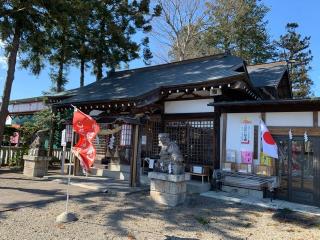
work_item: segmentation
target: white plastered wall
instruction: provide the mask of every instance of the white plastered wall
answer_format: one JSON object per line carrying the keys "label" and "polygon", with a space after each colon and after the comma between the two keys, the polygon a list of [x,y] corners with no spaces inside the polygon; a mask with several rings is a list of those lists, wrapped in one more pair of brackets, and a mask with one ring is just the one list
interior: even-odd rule
{"label": "white plastered wall", "polygon": [[214,107],[210,106],[208,106],[208,104],[213,102],[213,99],[202,99],[198,100],[189,100],[173,101],[169,101],[165,102],[165,114],[170,114],[189,113],[197,113],[208,112],[212,112],[214,111]]}
{"label": "white plastered wall", "polygon": [[269,126],[277,126],[282,127],[280,126],[288,127],[292,126],[293,127],[312,127],[313,125],[313,112],[267,112],[266,115],[266,125]]}

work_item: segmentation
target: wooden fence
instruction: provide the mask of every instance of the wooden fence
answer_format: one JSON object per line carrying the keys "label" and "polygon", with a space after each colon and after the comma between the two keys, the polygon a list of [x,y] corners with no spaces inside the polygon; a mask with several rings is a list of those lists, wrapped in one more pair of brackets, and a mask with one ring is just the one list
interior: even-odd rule
{"label": "wooden fence", "polygon": [[[23,148],[19,147],[15,147],[3,146],[0,149],[0,166],[3,165],[9,165],[9,164],[12,159],[21,158],[22,158],[23,154]],[[62,149],[55,149],[53,152],[53,156],[61,160],[62,156]],[[67,149],[66,154],[66,159],[70,159],[71,153],[70,149]]]}
{"label": "wooden fence", "polygon": [[[53,156],[61,160],[62,158],[62,149],[54,149],[53,152]],[[68,159],[69,160],[71,155],[71,151],[72,150],[68,149],[66,151],[65,159]]]}
{"label": "wooden fence", "polygon": [[23,153],[23,148],[19,147],[16,147],[2,146],[0,150],[0,165],[8,165],[11,160],[22,157]]}

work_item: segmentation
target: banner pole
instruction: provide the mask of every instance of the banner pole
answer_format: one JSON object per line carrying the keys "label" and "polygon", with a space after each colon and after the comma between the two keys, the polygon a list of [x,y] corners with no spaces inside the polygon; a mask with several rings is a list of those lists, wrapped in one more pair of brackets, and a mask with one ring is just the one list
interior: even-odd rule
{"label": "banner pole", "polygon": [[[66,211],[68,214],[68,210],[69,196],[69,189],[71,178],[71,165],[73,158],[74,160],[74,156],[73,154],[71,149],[71,151],[72,155],[71,153],[70,161],[68,167],[68,176],[67,191],[66,207]],[[74,132],[72,128],[71,146],[71,148],[73,147],[74,139]]]}
{"label": "banner pole", "polygon": [[[65,208],[65,212],[61,213],[58,217],[57,215],[56,222],[59,223],[65,223],[75,221],[78,219],[74,213],[68,212],[69,194],[69,188],[71,180],[71,166],[74,155],[72,151],[74,139],[74,130],[72,129],[71,147],[71,151],[69,164],[68,167],[68,174],[67,191],[67,195]],[[74,109],[77,109],[74,107],[73,105]]]}

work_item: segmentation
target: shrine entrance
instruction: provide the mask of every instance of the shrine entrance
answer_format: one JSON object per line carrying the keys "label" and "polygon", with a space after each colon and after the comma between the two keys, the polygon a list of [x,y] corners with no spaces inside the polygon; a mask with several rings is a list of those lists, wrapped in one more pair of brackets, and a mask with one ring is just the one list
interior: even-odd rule
{"label": "shrine entrance", "polygon": [[279,150],[279,161],[277,161],[277,167],[280,178],[280,186],[277,193],[278,198],[290,201],[320,206],[320,172],[319,168],[320,164],[319,160],[320,152],[320,137],[309,137],[307,142],[303,137],[295,137],[290,141],[287,136],[285,137],[277,137],[276,139]]}

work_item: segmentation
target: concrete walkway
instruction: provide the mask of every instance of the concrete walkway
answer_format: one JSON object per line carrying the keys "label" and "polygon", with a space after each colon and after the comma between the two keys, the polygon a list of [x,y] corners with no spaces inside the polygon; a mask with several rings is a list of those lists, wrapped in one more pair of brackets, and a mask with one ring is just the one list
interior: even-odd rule
{"label": "concrete walkway", "polygon": [[261,199],[250,197],[246,197],[240,196],[236,194],[220,191],[211,191],[200,194],[199,195],[220,200],[232,202],[257,206],[264,208],[277,210],[278,209],[289,209],[293,211],[315,215],[320,216],[320,208],[318,207],[307,205],[295,203],[290,202],[282,200],[272,200],[272,201],[268,198]]}
{"label": "concrete walkway", "polygon": [[[100,192],[106,192],[120,196],[124,196],[125,195],[143,191],[150,189],[147,187],[141,187],[133,188],[129,187],[129,182],[124,180],[118,180],[110,178],[102,177],[94,177],[88,176],[90,177],[80,176],[71,176],[70,185],[79,187]],[[68,180],[68,175],[51,175],[43,177],[54,182],[66,184]]]}
{"label": "concrete walkway", "polygon": [[[42,206],[52,202],[58,202],[66,199],[67,184],[67,176],[55,175],[51,175],[45,178],[32,178],[24,176],[21,172],[17,172],[4,168],[0,168],[0,212],[3,212],[26,207],[33,206]],[[139,191],[144,191],[144,188],[130,188],[128,182],[124,181],[105,178],[89,177],[73,177],[72,175],[71,184],[69,190],[71,199],[85,199],[94,195],[100,195],[104,193],[108,193],[108,195],[123,196]]]}

